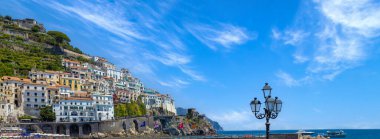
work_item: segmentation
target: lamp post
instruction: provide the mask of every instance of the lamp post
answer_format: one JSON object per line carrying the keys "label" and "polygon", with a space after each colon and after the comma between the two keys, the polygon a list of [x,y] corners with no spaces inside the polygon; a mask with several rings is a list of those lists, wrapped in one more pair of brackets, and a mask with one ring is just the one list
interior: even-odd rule
{"label": "lamp post", "polygon": [[277,117],[280,111],[281,113],[282,101],[277,97],[276,96],[274,100],[271,96],[271,93],[272,89],[267,82],[265,85],[262,90],[265,100],[265,104],[264,113],[259,113],[260,111],[261,103],[256,97],[250,102],[251,109],[257,119],[261,119],[266,118],[266,124],[265,122],[266,128],[266,139],[269,139],[269,135],[270,125],[269,120],[277,118]]}

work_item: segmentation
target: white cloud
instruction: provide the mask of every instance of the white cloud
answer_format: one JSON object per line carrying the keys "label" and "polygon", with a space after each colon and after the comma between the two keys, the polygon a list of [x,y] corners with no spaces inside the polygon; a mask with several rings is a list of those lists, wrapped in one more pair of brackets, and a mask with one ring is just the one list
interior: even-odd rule
{"label": "white cloud", "polygon": [[253,39],[257,36],[249,36],[248,32],[244,28],[227,24],[217,24],[214,26],[207,25],[203,24],[194,24],[190,25],[187,25],[187,30],[195,37],[210,48],[214,50],[220,49],[222,49],[217,47],[222,47],[226,49],[230,49],[234,46],[240,45],[246,43],[249,39]]}
{"label": "white cloud", "polygon": [[280,40],[281,38],[281,32],[280,32],[276,29],[273,28],[272,31],[272,37],[276,40]]}
{"label": "white cloud", "polygon": [[286,45],[293,45],[293,46],[298,44],[302,42],[304,38],[305,38],[310,34],[300,30],[287,30],[284,32],[283,33],[279,31],[276,29],[272,29],[272,38],[275,38],[273,39],[281,41]]}
{"label": "white cloud", "polygon": [[210,119],[214,120],[221,124],[222,127],[226,130],[245,130],[260,129],[264,129],[265,127],[265,125],[254,117],[253,113],[248,110],[234,110],[232,111],[228,111],[224,113],[210,114]]}
{"label": "white cloud", "polygon": [[180,79],[173,79],[173,80],[165,82],[163,81],[157,81],[161,84],[159,85],[170,87],[181,88],[191,83],[188,82]]}
{"label": "white cloud", "polygon": [[289,74],[282,71],[278,71],[280,72],[277,72],[276,76],[287,86],[291,87],[294,86],[298,86],[300,84],[298,80],[295,79],[290,75]]}
{"label": "white cloud", "polygon": [[294,63],[304,63],[308,61],[309,59],[309,58],[303,55],[299,54],[295,54],[293,55],[294,59]]}
{"label": "white cloud", "polygon": [[300,86],[298,85],[306,84],[310,82],[312,80],[310,76],[306,76],[298,79],[296,79],[291,75],[283,71],[278,71],[276,74],[277,78],[279,78],[280,82],[289,87]]}
{"label": "white cloud", "polygon": [[189,76],[194,80],[201,81],[206,81],[205,77],[204,77],[195,71],[187,67],[179,66],[181,67],[179,67],[181,71]]}
{"label": "white cloud", "polygon": [[190,58],[183,55],[182,55],[175,53],[165,53],[161,55],[163,56],[157,56],[157,54],[145,54],[146,57],[151,59],[156,60],[160,62],[165,65],[171,66],[184,65],[188,64],[190,62]]}
{"label": "white cloud", "polygon": [[[337,76],[347,70],[358,66],[372,53],[368,50],[373,46],[372,41],[380,35],[380,3],[368,0],[340,0],[332,1],[318,0],[313,2],[317,6],[310,8],[306,8],[298,14],[298,17],[294,26],[287,27],[284,31],[272,30],[272,38],[277,41],[281,41],[286,44],[295,46],[296,50],[293,56],[295,63],[302,63],[307,65],[305,72],[305,76],[307,76],[323,80],[332,80]],[[282,79],[287,79],[285,75],[281,75]],[[306,29],[308,33],[301,31]],[[291,82],[290,77],[287,81]],[[314,11],[310,11],[310,9],[315,9]]]}
{"label": "white cloud", "polygon": [[333,23],[341,25],[347,28],[355,29],[354,32],[359,33],[366,36],[375,36],[379,35],[380,23],[380,3],[370,0],[335,0],[333,1],[319,1],[320,9],[324,16],[333,22]]}

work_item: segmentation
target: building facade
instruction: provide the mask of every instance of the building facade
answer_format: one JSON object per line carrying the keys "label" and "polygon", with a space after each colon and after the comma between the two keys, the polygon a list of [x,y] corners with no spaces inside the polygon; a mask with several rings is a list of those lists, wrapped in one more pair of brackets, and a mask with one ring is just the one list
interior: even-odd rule
{"label": "building facade", "polygon": [[96,119],[95,114],[94,103],[91,97],[85,93],[75,93],[75,94],[69,97],[60,100],[59,103],[53,105],[53,111],[55,112],[56,116],[56,122],[76,122],[95,121]]}
{"label": "building facade", "polygon": [[113,120],[114,118],[114,109],[113,96],[111,95],[106,95],[94,92],[93,94],[92,92],[92,98],[94,102],[96,114],[96,119],[100,121],[109,120]]}
{"label": "building facade", "polygon": [[51,104],[51,102],[49,103],[47,90],[47,86],[46,81],[38,81],[35,83],[25,83],[23,87],[22,93],[24,113],[28,115],[39,117],[39,109],[45,107],[49,104]]}

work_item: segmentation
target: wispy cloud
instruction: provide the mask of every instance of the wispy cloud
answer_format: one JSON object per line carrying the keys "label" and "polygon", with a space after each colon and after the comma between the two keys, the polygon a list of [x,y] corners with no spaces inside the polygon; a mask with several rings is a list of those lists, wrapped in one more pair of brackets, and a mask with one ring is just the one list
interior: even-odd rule
{"label": "wispy cloud", "polygon": [[199,81],[206,81],[205,77],[204,77],[195,71],[190,68],[181,66],[180,67],[179,66],[180,70],[188,75],[193,79]]}
{"label": "wispy cloud", "polygon": [[305,38],[310,34],[300,30],[287,30],[284,32],[283,33],[279,31],[276,29],[272,29],[272,38],[283,41],[284,44],[289,45],[296,45],[302,42],[304,38]]}
{"label": "wispy cloud", "polygon": [[276,75],[284,84],[291,87],[292,86],[297,86],[299,85],[299,81],[295,79],[290,75],[289,74],[282,71],[279,71]]}
{"label": "wispy cloud", "polygon": [[246,43],[248,40],[257,38],[255,34],[249,35],[251,34],[247,32],[245,28],[240,27],[228,24],[217,24],[214,26],[209,25],[205,24],[190,24],[186,26],[186,27],[189,32],[200,41],[206,45],[210,48],[214,50],[225,48],[226,49],[230,49],[234,46],[240,45]]}
{"label": "wispy cloud", "polygon": [[298,79],[295,78],[291,75],[290,74],[283,71],[278,71],[276,74],[277,77],[279,78],[280,82],[289,87],[292,87],[301,85],[306,84],[310,82],[312,80],[310,76],[306,76]]}
{"label": "wispy cloud", "polygon": [[[283,44],[296,46],[296,53],[293,55],[295,63],[300,64],[306,64],[305,75],[311,77],[323,80],[332,80],[337,76],[347,70],[358,66],[372,53],[368,50],[374,45],[371,42],[380,35],[380,8],[380,4],[369,0],[358,0],[342,1],[344,0],[328,1],[318,0],[313,2],[315,11],[310,12],[310,7],[300,11],[298,18],[304,20],[296,20],[295,25],[289,27],[283,31],[272,29],[272,39],[283,42]],[[280,76],[280,78],[286,79],[285,76]],[[302,30],[308,30],[307,34]],[[307,9],[308,10],[307,14],[305,14]],[[287,80],[290,82],[293,80]]]}
{"label": "wispy cloud", "polygon": [[188,82],[180,79],[173,79],[169,81],[157,81],[161,84],[160,85],[164,86],[169,87],[181,88],[191,83]]}
{"label": "wispy cloud", "polygon": [[259,129],[263,129],[265,125],[260,122],[255,122],[255,118],[250,110],[232,110],[223,113],[211,114],[208,116],[212,119],[220,123],[223,128],[224,126],[225,130],[246,130]]}

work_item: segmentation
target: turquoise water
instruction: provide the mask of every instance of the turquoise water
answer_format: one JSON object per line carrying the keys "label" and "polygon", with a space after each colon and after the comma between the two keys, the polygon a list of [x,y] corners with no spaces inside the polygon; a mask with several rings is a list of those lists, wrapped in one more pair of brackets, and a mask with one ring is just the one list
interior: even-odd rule
{"label": "turquoise water", "polygon": [[[380,139],[380,129],[341,129],[346,133],[346,138],[344,139]],[[256,130],[254,131],[219,131],[218,134],[228,136],[235,136],[252,135],[256,136],[261,135],[265,135],[265,131],[260,130]],[[335,131],[339,129],[324,129],[322,130],[305,130],[308,131],[315,132],[314,136],[318,135],[319,134],[326,133],[326,131]],[[276,133],[294,133],[298,131],[299,130],[271,130],[271,133],[275,134]]]}

